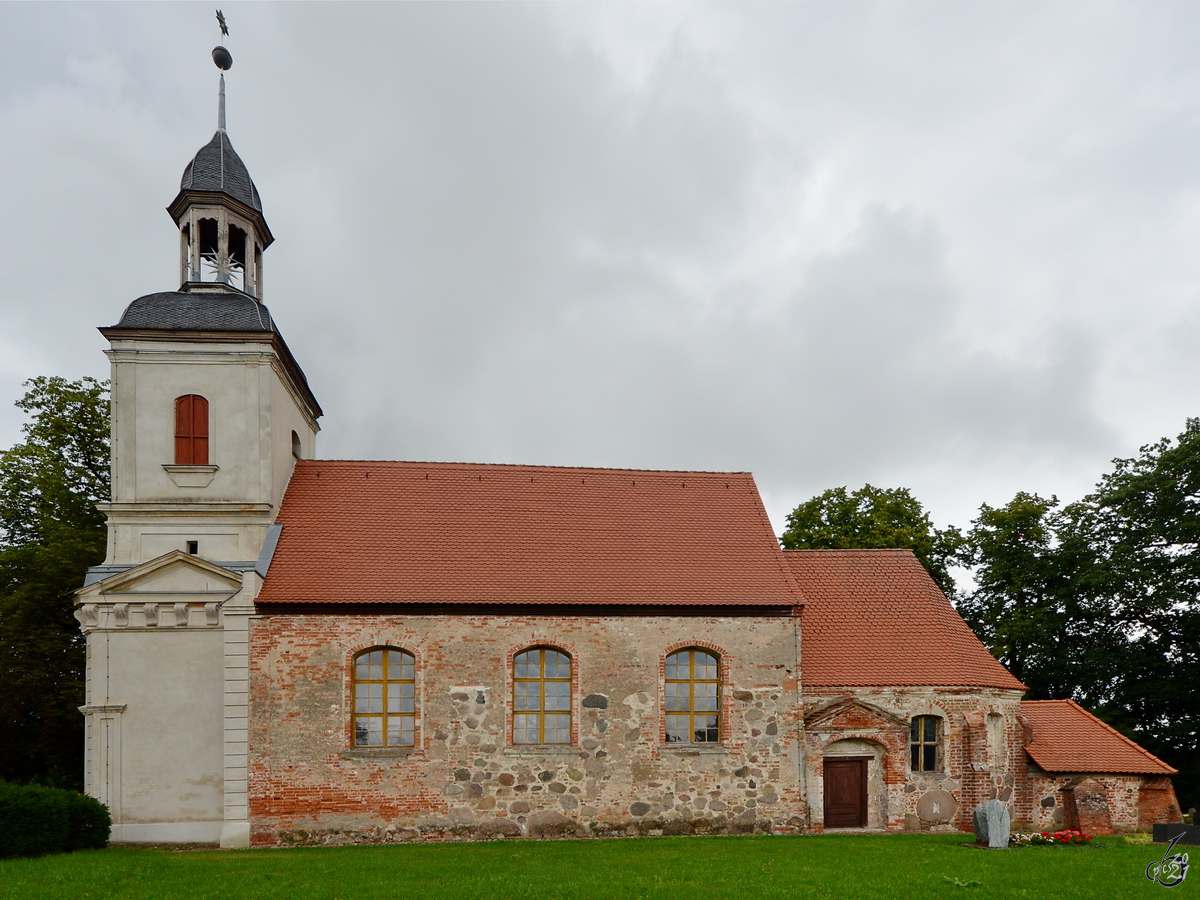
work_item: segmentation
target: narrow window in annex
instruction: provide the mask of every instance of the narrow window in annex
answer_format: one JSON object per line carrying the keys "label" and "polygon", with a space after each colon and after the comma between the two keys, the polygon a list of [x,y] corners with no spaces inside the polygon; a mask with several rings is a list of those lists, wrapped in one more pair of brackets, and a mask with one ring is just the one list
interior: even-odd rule
{"label": "narrow window in annex", "polygon": [[386,647],[372,649],[359,653],[354,660],[353,697],[353,739],[355,747],[411,747],[414,743],[415,709],[415,657],[406,651]]}
{"label": "narrow window in annex", "polygon": [[690,648],[671,653],[665,660],[666,740],[670,743],[715,743],[720,741],[720,715],[719,660],[716,654],[706,650]]}
{"label": "narrow window in annex", "polygon": [[208,401],[203,396],[191,394],[179,397],[175,401],[175,465],[208,465],[209,415]]}
{"label": "narrow window in annex", "polygon": [[513,658],[513,744],[569,744],[571,740],[571,657],[564,652],[551,648],[538,647],[522,651]]}
{"label": "narrow window in annex", "polygon": [[921,715],[913,718],[910,727],[910,767],[912,771],[937,771],[939,764],[939,750],[941,738],[941,717],[932,715]]}

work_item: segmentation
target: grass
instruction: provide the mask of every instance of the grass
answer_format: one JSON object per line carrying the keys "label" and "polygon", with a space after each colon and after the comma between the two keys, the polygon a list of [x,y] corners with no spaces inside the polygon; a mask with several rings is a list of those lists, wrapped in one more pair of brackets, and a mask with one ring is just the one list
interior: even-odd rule
{"label": "grass", "polygon": [[[505,842],[274,850],[185,852],[148,849],[113,849],[20,860],[0,860],[0,896],[6,900],[99,900],[103,898],[215,900],[347,900],[418,897],[427,900],[522,900],[541,897],[557,900],[687,900],[831,898],[835,900],[890,900],[894,898],[996,898],[1000,900],[1161,896],[1162,888],[1145,879],[1146,864],[1162,856],[1162,845],[1133,845],[1116,838],[1099,838],[1087,846],[1032,847],[995,851],[973,849],[967,835],[829,835],[821,836],[689,837],[579,841]],[[1172,892],[1171,897],[1200,896],[1200,877]]]}

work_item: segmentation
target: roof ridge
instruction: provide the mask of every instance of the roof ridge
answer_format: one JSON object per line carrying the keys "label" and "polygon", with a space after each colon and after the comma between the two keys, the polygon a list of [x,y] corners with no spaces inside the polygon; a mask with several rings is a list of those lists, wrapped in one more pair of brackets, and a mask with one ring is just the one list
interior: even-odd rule
{"label": "roof ridge", "polygon": [[909,548],[784,548],[783,553],[788,554],[815,554],[841,555],[864,554],[878,554],[883,553],[897,555],[910,555],[915,557],[915,553]]}
{"label": "roof ridge", "polygon": [[686,470],[575,466],[527,463],[489,463],[450,461],[370,459],[322,459],[314,458],[299,461],[307,467],[320,464],[360,465],[365,464],[404,467],[427,466],[474,468],[531,469],[551,470],[569,472],[593,472],[618,474],[627,473],[669,475],[730,476],[748,476],[752,479],[752,472],[741,471]]}

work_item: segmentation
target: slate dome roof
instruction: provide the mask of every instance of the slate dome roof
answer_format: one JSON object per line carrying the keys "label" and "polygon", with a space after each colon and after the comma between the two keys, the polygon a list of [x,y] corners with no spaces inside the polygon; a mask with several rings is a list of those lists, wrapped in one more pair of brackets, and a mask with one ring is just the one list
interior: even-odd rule
{"label": "slate dome roof", "polygon": [[261,213],[262,209],[261,199],[245,165],[235,151],[225,131],[218,130],[209,143],[200,149],[184,170],[180,187],[181,191],[207,191],[224,193]]}
{"label": "slate dome roof", "polygon": [[266,332],[279,332],[266,306],[239,292],[197,292],[191,293],[174,291],[154,293],[137,298],[125,310],[116,328],[155,330]]}

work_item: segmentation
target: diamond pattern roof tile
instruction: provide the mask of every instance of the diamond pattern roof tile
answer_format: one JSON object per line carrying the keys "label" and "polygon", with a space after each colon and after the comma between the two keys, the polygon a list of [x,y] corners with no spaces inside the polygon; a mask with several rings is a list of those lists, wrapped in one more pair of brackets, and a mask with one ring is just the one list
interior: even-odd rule
{"label": "diamond pattern roof tile", "polygon": [[784,551],[784,555],[805,598],[801,634],[802,649],[801,680],[807,686],[981,686],[1020,690],[1025,687],[990,654],[952,606],[910,550],[899,549]]}
{"label": "diamond pattern roof tile", "polygon": [[1172,775],[1178,772],[1071,700],[1021,701],[1020,710],[1032,726],[1033,738],[1024,749],[1039,767],[1050,773],[1097,773]]}
{"label": "diamond pattern roof tile", "polygon": [[302,603],[531,604],[795,606],[803,602],[772,531],[751,474],[438,463],[306,460],[297,463],[278,517],[283,530],[258,603]]}

